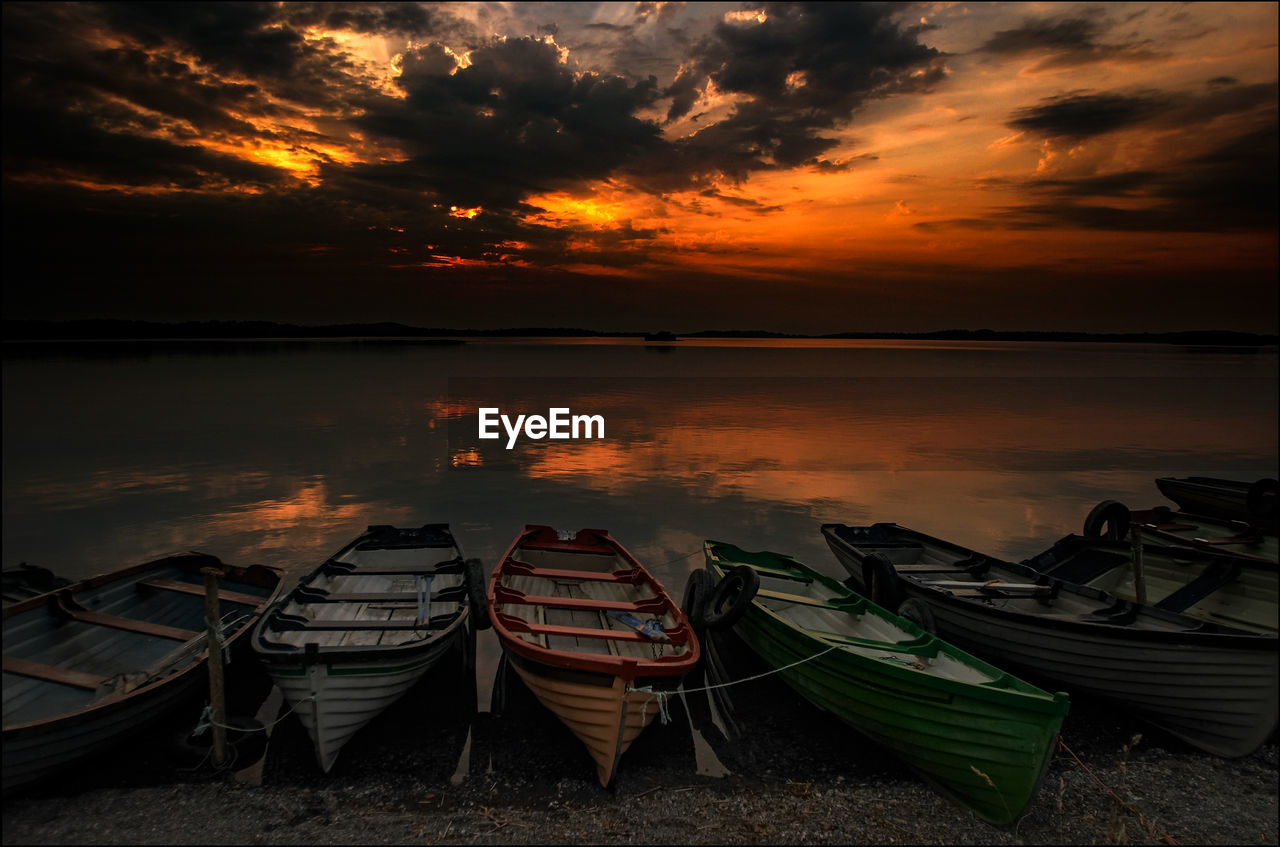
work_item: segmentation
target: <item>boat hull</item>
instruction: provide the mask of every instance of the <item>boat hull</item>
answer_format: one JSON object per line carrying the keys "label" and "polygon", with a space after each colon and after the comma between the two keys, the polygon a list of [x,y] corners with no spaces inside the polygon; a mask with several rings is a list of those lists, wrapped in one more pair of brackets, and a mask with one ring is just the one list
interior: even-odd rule
{"label": "boat hull", "polygon": [[1269,527],[1274,533],[1277,527],[1276,479],[1261,479],[1251,483],[1217,478],[1199,477],[1177,478],[1167,477],[1154,480],[1163,495],[1178,505],[1182,511]]}
{"label": "boat hull", "polygon": [[[795,626],[757,601],[734,626],[735,632],[802,697],[892,752],[944,794],[994,825],[1014,822],[1033,799],[1054,752],[1060,727],[1068,707],[1066,695],[1050,696],[998,673],[988,685],[970,684],[929,676],[914,669],[840,647],[830,640]],[[867,603],[862,613],[881,615],[913,633],[920,633],[912,625]],[[725,572],[709,552],[707,570],[718,580]]]}
{"label": "boat hull", "polygon": [[[1076,692],[1106,698],[1195,747],[1218,756],[1230,758],[1247,755],[1264,743],[1277,725],[1277,638],[1237,631],[1226,631],[1188,619],[1185,629],[1141,629],[1065,616],[1021,613],[947,594],[909,579],[898,580],[906,596],[928,603],[939,636],[993,662]],[[861,584],[865,554],[876,550],[875,543],[859,549],[839,537],[828,525],[822,529],[832,551],[856,583]]]}
{"label": "boat hull", "polygon": [[697,665],[700,647],[685,615],[662,587],[607,531],[585,529],[569,540],[550,527],[530,525],[517,537],[492,575],[488,595],[488,612],[508,662],[533,695],[581,740],[595,764],[601,786],[608,786],[616,777],[621,757],[647,725],[662,711],[662,698],[679,685],[681,678]]}
{"label": "boat hull", "polygon": [[270,666],[268,672],[312,740],[318,765],[325,773],[331,770],[341,750],[351,737],[401,697],[441,660],[442,655],[457,647],[452,642],[438,642],[417,658],[399,657],[386,662],[326,663]]}
{"label": "boat hull", "polygon": [[430,524],[416,529],[372,526],[300,582],[298,586],[264,615],[253,635],[253,648],[312,740],[317,763],[325,773],[331,770],[344,746],[360,730],[401,697],[448,654],[466,656],[468,635],[474,625],[469,583],[476,577],[464,560],[446,524]]}
{"label": "boat hull", "polygon": [[62,771],[78,762],[108,751],[142,733],[194,697],[203,686],[197,670],[151,691],[140,691],[137,698],[120,700],[98,709],[44,726],[33,726],[5,732],[3,747],[3,791],[8,792]]}
{"label": "boat hull", "polygon": [[223,637],[231,650],[247,636],[259,614],[274,598],[282,579],[279,570],[258,566],[244,568],[225,565],[214,557],[195,553],[171,557],[81,581],[5,608],[3,787],[6,792],[50,776],[147,731],[207,687],[202,567],[220,568],[219,590],[230,625]]}
{"label": "boat hull", "polygon": [[517,657],[511,659],[511,666],[531,693],[581,741],[595,764],[600,785],[607,786],[613,781],[622,757],[640,734],[660,713],[659,695],[638,689],[647,687],[619,676],[565,672],[560,668],[543,665]]}

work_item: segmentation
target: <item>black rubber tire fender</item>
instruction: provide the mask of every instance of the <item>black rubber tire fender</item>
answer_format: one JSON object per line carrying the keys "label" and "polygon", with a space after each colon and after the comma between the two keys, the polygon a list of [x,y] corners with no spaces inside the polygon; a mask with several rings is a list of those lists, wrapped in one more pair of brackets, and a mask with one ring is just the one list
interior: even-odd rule
{"label": "black rubber tire fender", "polygon": [[865,596],[877,605],[894,613],[904,600],[904,595],[895,567],[883,554],[873,552],[866,555],[863,560],[863,585],[865,589]]}
{"label": "black rubber tire fender", "polygon": [[745,565],[739,565],[730,569],[717,584],[704,613],[705,621],[708,627],[719,629],[727,629],[733,626],[749,608],[759,588],[759,576],[754,569]]}
{"label": "black rubber tire fender", "polygon": [[936,621],[928,603],[918,598],[908,598],[902,602],[897,611],[898,615],[916,625],[929,634],[936,634]]}
{"label": "black rubber tire fender", "polygon": [[465,560],[465,576],[474,628],[478,631],[490,628],[492,624],[489,618],[487,603],[487,582],[482,563],[479,559],[473,558]]}
{"label": "black rubber tire fender", "polygon": [[1267,522],[1274,521],[1277,516],[1277,491],[1280,485],[1275,478],[1263,478],[1252,484],[1246,493],[1246,508],[1252,519]]}
{"label": "black rubber tire fender", "polygon": [[1124,504],[1114,500],[1103,500],[1090,511],[1084,522],[1083,535],[1088,538],[1104,538],[1112,540],[1123,540],[1127,535],[1131,521],[1130,511]]}
{"label": "black rubber tire fender", "polygon": [[706,625],[706,610],[715,588],[714,581],[710,573],[702,568],[690,572],[687,580],[681,606],[694,630],[701,631]]}

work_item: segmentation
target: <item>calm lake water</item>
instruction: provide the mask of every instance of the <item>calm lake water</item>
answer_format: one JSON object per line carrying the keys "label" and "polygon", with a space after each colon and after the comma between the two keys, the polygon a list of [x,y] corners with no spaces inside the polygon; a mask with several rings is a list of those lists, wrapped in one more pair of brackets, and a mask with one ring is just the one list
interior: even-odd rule
{"label": "calm lake water", "polygon": [[[1156,345],[846,341],[687,341],[661,346],[634,340],[475,340],[458,346],[342,342],[120,346],[93,356],[64,347],[57,354],[6,355],[3,367],[3,565],[33,562],[74,578],[104,572],[180,550],[197,549],[236,563],[264,562],[301,576],[369,524],[450,523],[463,551],[492,567],[525,523],[607,528],[679,596],[706,537],[789,553],[823,571],[844,576],[818,533],[819,523],[892,521],[1015,561],[1038,552],[1080,526],[1092,505],[1109,497],[1140,508],[1165,503],[1152,481],[1157,476],[1212,475],[1250,480],[1277,475],[1277,351]],[[478,409],[489,405],[513,416],[561,407],[605,418],[604,440],[506,442],[478,439]]]}

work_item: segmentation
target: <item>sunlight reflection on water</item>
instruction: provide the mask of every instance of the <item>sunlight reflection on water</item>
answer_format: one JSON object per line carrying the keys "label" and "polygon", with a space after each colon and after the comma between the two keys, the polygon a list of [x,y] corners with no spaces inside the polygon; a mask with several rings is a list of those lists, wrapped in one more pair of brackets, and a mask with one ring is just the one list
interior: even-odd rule
{"label": "sunlight reflection on water", "polygon": [[[491,564],[525,522],[607,527],[643,560],[661,564],[695,549],[709,535],[790,552],[822,569],[835,568],[815,528],[823,521],[895,520],[1000,555],[1022,558],[1077,527],[1092,503],[1107,496],[1144,506],[1160,503],[1153,476],[1211,474],[1253,478],[1276,474],[1276,354],[1139,345],[698,341],[658,357],[633,340],[505,341],[450,347],[365,348],[334,345],[261,354],[6,358],[4,366],[4,565],[30,560],[70,576],[84,576],[179,549],[198,548],[232,561],[264,560],[300,575],[369,523],[451,522],[465,552]],[[605,440],[482,442],[475,437],[480,405],[539,414],[556,405],[606,417]],[[677,592],[696,557],[659,574]]]}

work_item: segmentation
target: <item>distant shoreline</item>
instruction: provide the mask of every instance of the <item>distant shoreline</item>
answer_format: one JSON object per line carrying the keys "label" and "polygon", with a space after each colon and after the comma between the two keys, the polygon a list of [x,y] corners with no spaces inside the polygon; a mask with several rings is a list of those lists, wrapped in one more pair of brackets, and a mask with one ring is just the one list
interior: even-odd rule
{"label": "distant shoreline", "polygon": [[[418,341],[477,338],[532,337],[561,338],[645,338],[652,331],[608,332],[574,328],[529,327],[494,329],[420,328],[392,322],[338,324],[313,326],[261,321],[195,321],[171,323],[146,321],[98,319],[65,321],[4,320],[4,342],[168,342],[230,340],[259,340],[376,339]],[[1132,333],[1108,333],[1073,331],[970,330],[953,329],[925,332],[846,332],[823,334],[784,333],[761,330],[708,330],[674,334],[681,339],[731,338],[736,339],[893,340],[1136,343],[1208,346],[1273,346],[1278,344],[1278,335],[1221,330],[1198,330]]]}

